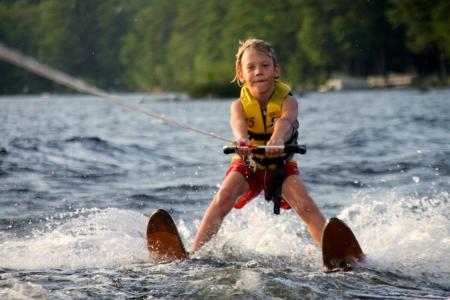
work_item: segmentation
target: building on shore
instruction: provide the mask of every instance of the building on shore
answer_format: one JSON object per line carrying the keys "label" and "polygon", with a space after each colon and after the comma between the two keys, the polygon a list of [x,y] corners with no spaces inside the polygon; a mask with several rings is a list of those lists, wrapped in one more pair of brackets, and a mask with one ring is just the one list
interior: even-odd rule
{"label": "building on shore", "polygon": [[338,78],[332,78],[327,80],[325,84],[320,86],[318,90],[321,92],[335,91],[350,90],[360,89],[377,88],[394,88],[407,87],[412,85],[413,81],[418,75],[408,73],[406,74],[390,74],[386,76],[369,76],[366,78],[354,78],[350,77]]}

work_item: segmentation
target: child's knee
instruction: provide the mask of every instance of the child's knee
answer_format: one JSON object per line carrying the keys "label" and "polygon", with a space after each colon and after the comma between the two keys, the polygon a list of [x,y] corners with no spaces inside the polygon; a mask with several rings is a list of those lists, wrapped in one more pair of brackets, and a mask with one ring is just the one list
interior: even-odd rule
{"label": "child's knee", "polygon": [[233,196],[233,192],[227,189],[222,189],[224,190],[219,190],[215,197],[214,198],[213,203],[216,208],[224,214],[226,214],[233,208],[234,202]]}
{"label": "child's knee", "polygon": [[317,216],[317,214],[320,214],[316,205],[313,201],[312,199],[302,199],[298,205],[296,210],[297,212],[301,217],[303,219],[307,222],[311,220]]}

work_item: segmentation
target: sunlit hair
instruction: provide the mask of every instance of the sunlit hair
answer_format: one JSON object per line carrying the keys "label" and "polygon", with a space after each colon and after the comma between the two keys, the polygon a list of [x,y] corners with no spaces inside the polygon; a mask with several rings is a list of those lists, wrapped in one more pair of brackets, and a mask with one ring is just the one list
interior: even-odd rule
{"label": "sunlit hair", "polygon": [[258,39],[248,39],[243,41],[239,41],[239,47],[237,52],[235,56],[236,57],[235,68],[235,76],[231,82],[236,82],[240,87],[244,83],[239,79],[238,72],[241,71],[241,67],[242,57],[244,53],[247,49],[255,49],[262,52],[271,58],[272,58],[274,66],[278,66],[278,60],[276,56],[275,51],[271,44],[262,40]]}

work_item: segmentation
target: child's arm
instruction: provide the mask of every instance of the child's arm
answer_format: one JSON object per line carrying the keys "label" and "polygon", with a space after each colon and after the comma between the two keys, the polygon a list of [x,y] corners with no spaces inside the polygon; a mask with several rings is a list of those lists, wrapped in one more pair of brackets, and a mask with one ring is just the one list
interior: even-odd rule
{"label": "child's arm", "polygon": [[[288,96],[283,103],[282,110],[282,114],[280,118],[276,122],[274,126],[274,131],[270,139],[267,143],[267,145],[283,145],[291,138],[293,127],[293,125],[297,119],[298,113],[298,105],[296,99],[292,96]],[[283,150],[277,149],[266,149],[266,156],[271,157],[275,157],[279,156],[283,154]]]}
{"label": "child's arm", "polygon": [[[242,144],[246,144],[250,145],[249,137],[248,136],[248,132],[245,119],[245,114],[242,107],[240,100],[238,99],[231,104],[231,109],[230,124],[234,137],[238,141]],[[238,150],[238,154],[243,155],[251,155],[251,149]]]}

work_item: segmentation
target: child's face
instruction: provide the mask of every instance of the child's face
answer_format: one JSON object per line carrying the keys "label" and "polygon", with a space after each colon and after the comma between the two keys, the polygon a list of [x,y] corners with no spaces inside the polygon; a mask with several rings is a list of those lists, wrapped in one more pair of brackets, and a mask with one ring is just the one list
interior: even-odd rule
{"label": "child's face", "polygon": [[248,85],[253,95],[255,96],[273,92],[274,84],[274,79],[278,77],[280,72],[280,69],[278,65],[274,65],[273,59],[265,53],[258,50],[249,48],[243,54],[241,62],[241,67],[238,71],[238,76],[240,80]]}

